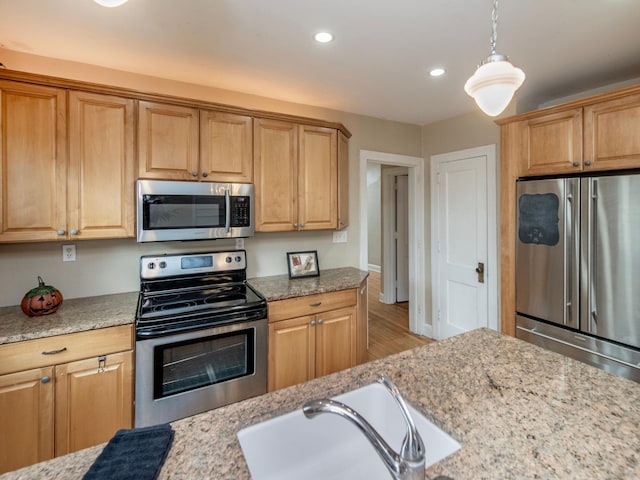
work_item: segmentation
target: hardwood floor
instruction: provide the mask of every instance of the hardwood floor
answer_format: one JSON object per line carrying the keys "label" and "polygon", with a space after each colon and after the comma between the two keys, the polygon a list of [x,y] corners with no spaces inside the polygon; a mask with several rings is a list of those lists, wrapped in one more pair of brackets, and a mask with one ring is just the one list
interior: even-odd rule
{"label": "hardwood floor", "polygon": [[369,272],[368,286],[369,290],[368,295],[369,335],[368,361],[373,360],[433,342],[433,340],[423,336],[413,334],[409,330],[408,302],[398,303],[389,305],[381,303],[379,299],[381,279],[381,273]]}

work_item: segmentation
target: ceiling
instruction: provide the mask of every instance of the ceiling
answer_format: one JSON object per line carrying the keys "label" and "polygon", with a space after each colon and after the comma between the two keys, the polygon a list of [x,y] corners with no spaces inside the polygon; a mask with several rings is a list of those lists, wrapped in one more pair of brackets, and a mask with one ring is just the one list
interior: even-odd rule
{"label": "ceiling", "polygon": [[[0,0],[0,48],[91,64],[386,119],[422,125],[472,111],[475,103],[463,92],[463,85],[480,61],[489,55],[492,0],[132,0],[118,8],[104,8],[89,0]],[[499,10],[497,50],[525,71],[527,77],[517,96],[519,105],[532,105],[628,79],[640,77],[640,0],[501,0]],[[326,28],[336,36],[331,44],[316,44],[311,35]],[[429,78],[428,69],[443,65],[448,72],[441,78]]]}

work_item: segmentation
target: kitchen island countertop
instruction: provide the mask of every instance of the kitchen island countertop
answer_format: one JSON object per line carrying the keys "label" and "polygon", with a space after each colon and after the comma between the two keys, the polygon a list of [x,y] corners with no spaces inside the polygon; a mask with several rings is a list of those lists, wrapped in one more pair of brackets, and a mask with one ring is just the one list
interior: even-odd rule
{"label": "kitchen island countertop", "polygon": [[[456,479],[590,479],[594,478],[629,479],[640,477],[640,385],[511,337],[486,329],[481,329],[404,352],[305,383],[174,422],[175,440],[160,475],[161,479],[250,479],[236,435],[240,429],[301,407],[307,400],[336,395],[373,382],[380,373],[388,374],[410,402],[463,445],[460,450],[427,470],[427,478],[446,475]],[[98,446],[6,474],[2,479],[80,479],[103,448]]]}

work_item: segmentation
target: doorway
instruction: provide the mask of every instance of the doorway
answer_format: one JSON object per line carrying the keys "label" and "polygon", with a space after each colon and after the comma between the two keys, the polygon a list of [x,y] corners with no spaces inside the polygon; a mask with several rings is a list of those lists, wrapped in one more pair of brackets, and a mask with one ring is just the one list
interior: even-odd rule
{"label": "doorway", "polygon": [[434,331],[436,339],[442,339],[480,327],[498,328],[497,303],[497,285],[498,267],[497,263],[496,184],[496,159],[495,144],[476,148],[439,155],[431,156],[431,206],[432,284]]}
{"label": "doorway", "polygon": [[367,167],[369,163],[407,168],[408,203],[411,207],[408,216],[408,267],[409,327],[411,332],[425,336],[431,336],[432,330],[425,318],[425,277],[424,228],[424,158],[416,157],[380,152],[360,150],[360,268],[366,271],[368,267],[368,246]]}

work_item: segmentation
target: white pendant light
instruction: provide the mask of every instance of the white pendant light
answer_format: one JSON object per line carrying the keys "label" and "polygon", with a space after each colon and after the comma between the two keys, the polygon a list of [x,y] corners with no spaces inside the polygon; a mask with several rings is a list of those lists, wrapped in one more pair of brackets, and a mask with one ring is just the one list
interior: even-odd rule
{"label": "white pendant light", "polygon": [[107,7],[115,7],[120,6],[127,2],[129,0],[93,0],[97,3],[102,6]]}
{"label": "white pendant light", "polygon": [[491,52],[489,57],[478,67],[476,71],[466,82],[464,88],[466,93],[475,99],[477,104],[483,112],[490,116],[497,116],[505,109],[512,99],[515,92],[522,84],[525,78],[524,72],[511,64],[506,56],[496,53],[497,27],[497,8],[498,0],[493,1],[492,21]]}

